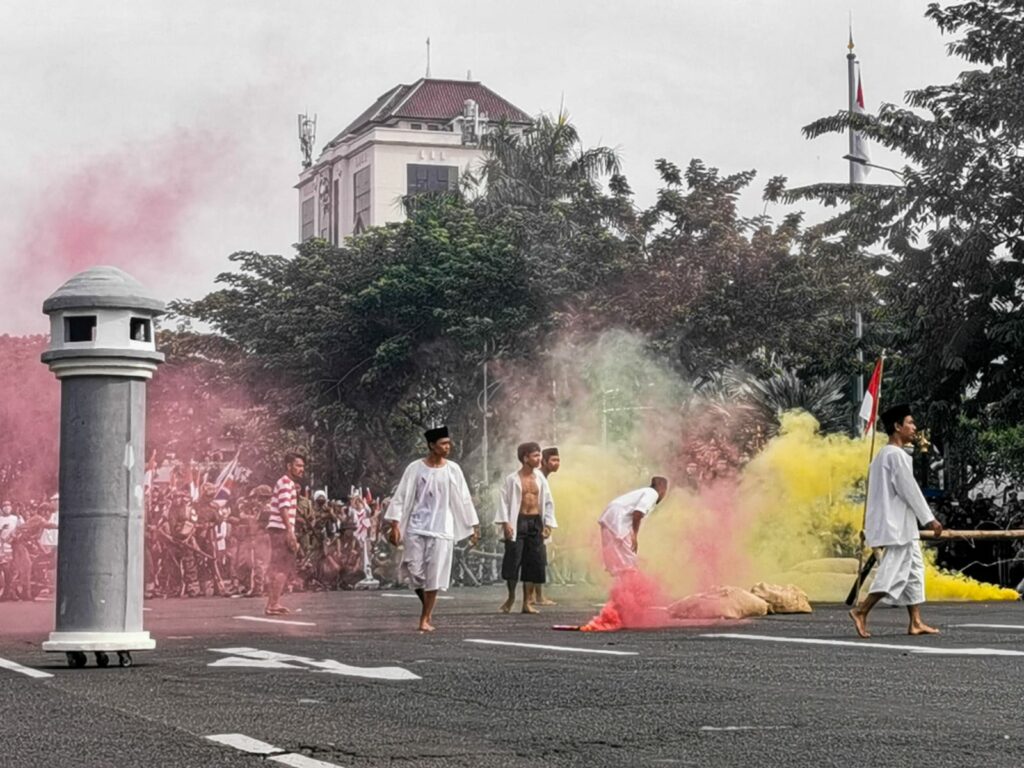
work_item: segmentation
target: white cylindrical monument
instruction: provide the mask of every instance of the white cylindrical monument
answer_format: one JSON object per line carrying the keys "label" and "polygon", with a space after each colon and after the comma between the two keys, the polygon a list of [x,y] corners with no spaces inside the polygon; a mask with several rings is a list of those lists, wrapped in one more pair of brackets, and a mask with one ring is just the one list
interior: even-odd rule
{"label": "white cylindrical monument", "polygon": [[87,652],[95,653],[97,664],[107,666],[107,652],[117,652],[122,667],[131,664],[130,651],[155,649],[155,642],[143,628],[144,497],[146,384],[165,357],[155,347],[154,319],[165,312],[164,303],[148,294],[140,283],[120,269],[100,265],[75,275],[45,301],[42,309],[51,319],[51,341],[41,358],[61,382],[61,411],[59,480],[60,510],[55,630],[43,644],[44,651],[65,652],[71,666],[84,666]]}

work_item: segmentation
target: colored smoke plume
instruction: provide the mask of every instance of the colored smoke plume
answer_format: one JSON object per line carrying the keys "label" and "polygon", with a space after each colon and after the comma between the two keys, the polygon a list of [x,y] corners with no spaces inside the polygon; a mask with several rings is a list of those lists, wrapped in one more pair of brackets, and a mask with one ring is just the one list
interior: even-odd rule
{"label": "colored smoke plume", "polygon": [[133,145],[116,154],[73,160],[60,164],[61,173],[38,191],[37,200],[22,213],[20,251],[9,255],[0,276],[4,285],[18,285],[18,291],[8,295],[0,326],[0,331],[48,330],[41,309],[43,300],[72,275],[89,267],[102,264],[120,267],[153,289],[162,298],[169,299],[195,288],[195,272],[203,270],[202,254],[189,251],[181,235],[190,218],[199,214],[227,177],[223,172],[229,165],[231,144],[223,137],[183,132],[146,144]]}
{"label": "colored smoke plume", "polygon": [[[661,607],[680,597],[726,584],[747,588],[759,581],[798,585],[816,601],[842,602],[853,581],[857,538],[863,514],[863,482],[868,462],[869,442],[844,435],[822,435],[813,416],[799,411],[783,414],[777,435],[753,448],[737,438],[752,435],[741,404],[712,400],[695,392],[685,381],[647,352],[642,338],[614,331],[589,343],[565,342],[551,353],[542,371],[532,371],[538,391],[529,391],[525,373],[509,381],[519,420],[507,433],[507,446],[493,452],[513,456],[512,444],[527,439],[559,443],[562,469],[550,479],[559,524],[551,543],[552,566],[571,581],[610,585],[601,563],[597,519],[610,499],[648,484],[652,474],[668,474],[673,487],[669,495],[642,524],[638,543],[645,576],[610,584],[611,598],[590,628],[667,626],[672,623]],[[941,573],[930,561],[926,578],[930,600],[1017,599],[1016,593],[957,574]],[[830,563],[841,572],[817,572],[807,561]],[[729,424],[728,430],[715,432],[716,424]],[[726,445],[731,434],[738,436],[733,445]]]}

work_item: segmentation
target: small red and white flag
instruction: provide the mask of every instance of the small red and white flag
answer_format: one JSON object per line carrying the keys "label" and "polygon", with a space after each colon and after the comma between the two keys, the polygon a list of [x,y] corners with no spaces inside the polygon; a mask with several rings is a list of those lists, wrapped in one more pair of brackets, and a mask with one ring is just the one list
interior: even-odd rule
{"label": "small red and white flag", "polygon": [[866,421],[865,435],[874,428],[876,423],[880,399],[880,391],[882,372],[883,358],[879,358],[876,364],[868,386],[865,392],[859,415],[861,419]]}

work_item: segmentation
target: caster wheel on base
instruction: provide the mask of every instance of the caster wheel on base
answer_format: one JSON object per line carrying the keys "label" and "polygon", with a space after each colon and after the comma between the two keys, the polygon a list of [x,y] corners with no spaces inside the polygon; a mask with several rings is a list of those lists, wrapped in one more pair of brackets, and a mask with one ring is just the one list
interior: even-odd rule
{"label": "caster wheel on base", "polygon": [[96,665],[99,667],[106,667],[109,665],[110,661],[108,654],[104,652],[96,652],[95,657]]}
{"label": "caster wheel on base", "polygon": [[68,666],[72,668],[81,668],[85,666],[87,662],[87,658],[85,652],[67,652],[66,655]]}
{"label": "caster wheel on base", "polygon": [[118,657],[119,665],[122,667],[131,667],[133,663],[131,655],[129,651],[118,651]]}

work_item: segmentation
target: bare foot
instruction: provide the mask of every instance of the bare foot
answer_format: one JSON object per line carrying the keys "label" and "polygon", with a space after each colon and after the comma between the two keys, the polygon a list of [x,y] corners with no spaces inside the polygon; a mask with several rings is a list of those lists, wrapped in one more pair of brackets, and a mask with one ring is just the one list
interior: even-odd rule
{"label": "bare foot", "polygon": [[537,604],[543,606],[553,606],[557,605],[557,602],[549,598],[545,598]]}
{"label": "bare foot", "polygon": [[418,630],[421,632],[431,632],[435,631],[435,627],[428,622],[422,621],[419,625]]}
{"label": "bare foot", "polygon": [[282,606],[268,606],[265,610],[265,615],[282,615],[288,613],[287,609]]}
{"label": "bare foot", "polygon": [[870,638],[871,635],[867,628],[865,617],[862,616],[856,608],[849,610],[849,616],[853,621],[858,635],[862,638]]}
{"label": "bare foot", "polygon": [[915,625],[911,625],[908,630],[908,634],[911,635],[940,634],[940,630],[923,623]]}
{"label": "bare foot", "polygon": [[510,613],[512,607],[514,603],[514,599],[509,599],[500,606],[500,612],[507,614]]}
{"label": "bare foot", "polygon": [[522,613],[527,614],[539,614],[540,612],[535,608],[531,605],[525,603],[522,609]]}

